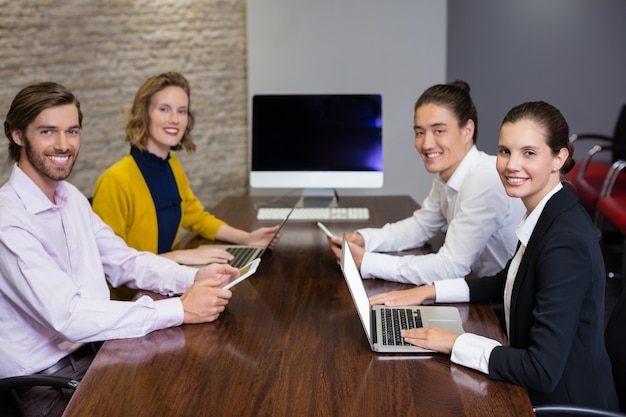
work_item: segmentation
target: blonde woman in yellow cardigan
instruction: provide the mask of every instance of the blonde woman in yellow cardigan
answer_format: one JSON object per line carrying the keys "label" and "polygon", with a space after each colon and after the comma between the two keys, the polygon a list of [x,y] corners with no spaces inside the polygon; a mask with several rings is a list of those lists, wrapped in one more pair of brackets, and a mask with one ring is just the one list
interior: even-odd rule
{"label": "blonde woman in yellow cardigan", "polygon": [[[185,76],[175,72],[167,72],[149,78],[137,91],[126,128],[126,139],[131,145],[130,154],[108,168],[97,180],[93,197],[93,210],[130,246],[139,250],[157,253],[182,264],[203,264],[215,262],[227,262],[232,259],[232,255],[220,249],[203,248],[182,250],[178,248],[181,227],[203,237],[239,244],[265,246],[272,237],[278,226],[260,228],[250,233],[230,226],[206,211],[189,186],[188,180],[178,160],[171,151],[183,149],[194,152],[195,147],[190,134],[194,124],[194,117],[190,107],[190,88]],[[279,233],[269,247],[274,247],[280,237]]]}

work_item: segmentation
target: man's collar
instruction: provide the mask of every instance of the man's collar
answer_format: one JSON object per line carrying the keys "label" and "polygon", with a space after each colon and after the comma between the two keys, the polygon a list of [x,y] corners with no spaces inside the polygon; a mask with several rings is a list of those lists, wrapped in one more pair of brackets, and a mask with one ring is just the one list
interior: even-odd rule
{"label": "man's collar", "polygon": [[35,214],[48,210],[62,204],[65,200],[65,185],[63,181],[59,181],[55,193],[55,197],[56,205],[50,201],[46,195],[16,163],[13,168],[9,181],[10,184],[25,206],[28,211]]}
{"label": "man's collar", "polygon": [[[457,168],[446,183],[447,186],[456,191],[459,190],[467,174],[472,167],[479,161],[480,155],[478,150],[474,144],[470,149],[464,157],[461,162]],[[438,174],[440,180],[442,175]]]}

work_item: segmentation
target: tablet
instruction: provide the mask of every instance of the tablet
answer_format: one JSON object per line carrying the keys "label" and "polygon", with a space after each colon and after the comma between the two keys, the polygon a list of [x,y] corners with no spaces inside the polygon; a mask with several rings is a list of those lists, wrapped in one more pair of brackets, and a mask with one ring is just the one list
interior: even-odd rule
{"label": "tablet", "polygon": [[222,288],[226,289],[230,289],[250,276],[255,273],[262,258],[257,258],[252,261],[239,269],[239,276],[231,278],[231,280]]}

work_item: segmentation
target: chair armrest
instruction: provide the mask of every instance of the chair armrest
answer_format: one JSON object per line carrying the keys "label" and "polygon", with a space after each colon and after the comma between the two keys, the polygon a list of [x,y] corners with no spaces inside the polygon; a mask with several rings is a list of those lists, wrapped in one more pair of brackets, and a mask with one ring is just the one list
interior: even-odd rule
{"label": "chair armrest", "polygon": [[47,386],[59,388],[65,388],[75,390],[79,385],[79,381],[70,378],[48,375],[29,375],[27,376],[21,376],[9,377],[0,379],[0,389],[6,389],[24,386]]}
{"label": "chair armrest", "polygon": [[604,182],[600,194],[600,199],[611,195],[611,193],[616,182],[620,172],[626,168],[626,160],[619,160],[614,162],[611,167]]}
{"label": "chair armrest", "polygon": [[589,133],[583,133],[579,134],[572,134],[569,139],[570,142],[573,142],[577,140],[592,139],[601,140],[609,142],[613,142],[613,138],[609,136],[601,134]]}
{"label": "chair armrest", "polygon": [[595,145],[591,148],[590,148],[584,158],[577,176],[577,180],[583,180],[587,168],[593,157],[600,152],[603,151],[611,150],[612,146]]}
{"label": "chair armrest", "polygon": [[626,416],[625,414],[619,412],[591,407],[578,406],[572,405],[543,405],[541,406],[535,406],[534,411],[536,416],[554,417],[559,416],[587,416],[610,417],[619,417]]}

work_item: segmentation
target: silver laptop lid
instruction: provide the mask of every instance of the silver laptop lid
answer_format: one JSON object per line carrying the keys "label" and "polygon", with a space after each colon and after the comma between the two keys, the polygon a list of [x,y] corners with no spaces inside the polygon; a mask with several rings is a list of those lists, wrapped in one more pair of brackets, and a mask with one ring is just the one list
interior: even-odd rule
{"label": "silver laptop lid", "polygon": [[371,308],[368,296],[362,281],[360,273],[350,250],[345,234],[343,235],[341,261],[340,264],[344,276],[358,312],[362,324],[369,342],[372,346],[371,323]]}
{"label": "silver laptop lid", "polygon": [[[351,294],[372,351],[393,353],[422,352],[433,352],[429,350],[412,345],[384,345],[380,342],[374,343],[372,324],[373,314],[376,319],[377,340],[381,341],[380,313],[384,306],[376,306],[372,308],[359,271],[352,254],[344,233],[342,244],[341,268]],[[423,326],[438,326],[459,334],[463,333],[462,321],[457,307],[449,306],[409,306],[412,310],[420,310]]]}

